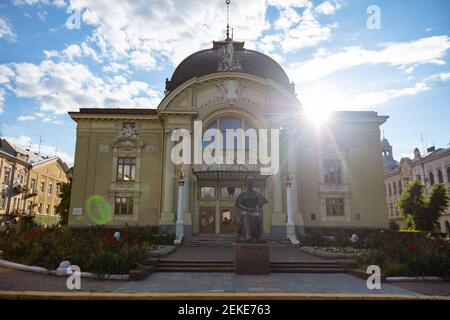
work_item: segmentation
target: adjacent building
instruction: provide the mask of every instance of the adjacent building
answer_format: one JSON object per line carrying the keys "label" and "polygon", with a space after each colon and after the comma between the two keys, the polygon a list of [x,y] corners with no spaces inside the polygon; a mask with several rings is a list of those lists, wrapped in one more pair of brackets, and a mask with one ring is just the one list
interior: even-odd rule
{"label": "adjacent building", "polygon": [[[306,228],[322,227],[345,228],[385,228],[389,225],[385,200],[379,126],[389,118],[373,112],[336,112],[327,125],[319,128],[308,122],[294,88],[282,67],[271,58],[259,52],[246,49],[243,43],[228,38],[223,41],[213,42],[212,48],[194,53],[181,62],[170,79],[166,80],[165,97],[156,109],[83,109],[69,114],[77,124],[77,137],[69,224],[74,228],[97,224],[118,227],[126,225],[151,225],[176,231],[179,240],[185,235],[236,233],[235,199],[243,189],[248,177],[252,177],[258,190],[264,193],[269,202],[262,210],[263,230],[265,234],[291,236],[303,233]],[[180,130],[196,135],[197,122],[201,120],[200,137],[209,129],[216,129],[225,134],[227,129],[279,129],[279,139],[268,138],[269,145],[279,144],[279,149],[275,151],[280,160],[280,169],[272,175],[261,174],[262,164],[185,163],[177,164],[172,161],[173,149],[180,138],[173,138],[173,134]],[[212,138],[200,141],[205,150],[212,142]],[[244,141],[246,158],[253,148]],[[182,150],[195,158],[194,142],[191,150]]]}
{"label": "adjacent building", "polygon": [[0,201],[0,216],[8,214],[18,217],[26,215],[39,216],[55,216],[56,212],[56,207],[59,203],[59,185],[68,181],[69,170],[66,164],[58,157],[42,157],[34,153],[29,150],[14,146],[4,139],[0,139],[0,184],[1,188]]}
{"label": "adjacent building", "polygon": [[[407,184],[416,177],[425,182],[425,191],[427,195],[432,186],[436,183],[446,183],[450,187],[450,148],[441,148],[437,149],[434,147],[428,148],[426,154],[422,155],[417,147],[414,151],[414,155],[413,159],[407,158],[402,158],[399,163],[394,160],[392,154],[392,147],[387,139],[383,139],[382,144],[384,146],[383,150],[390,150],[390,155],[385,157],[383,152],[385,172],[385,178],[386,200],[388,207],[388,216],[398,224],[403,226],[404,222],[403,218],[396,208],[396,204]],[[450,205],[440,220],[441,233],[450,233]],[[394,163],[398,164],[395,167]]]}

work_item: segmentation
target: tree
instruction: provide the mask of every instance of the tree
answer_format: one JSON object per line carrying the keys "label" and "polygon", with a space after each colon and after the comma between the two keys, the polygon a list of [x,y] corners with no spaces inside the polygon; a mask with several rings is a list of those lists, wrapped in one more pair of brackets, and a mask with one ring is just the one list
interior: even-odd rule
{"label": "tree", "polygon": [[402,214],[407,222],[408,227],[417,230],[435,232],[439,227],[439,219],[447,207],[450,201],[450,198],[447,186],[443,184],[436,184],[431,188],[429,198],[424,195],[425,184],[419,179],[417,178],[409,183],[397,203],[397,208]]}
{"label": "tree", "polygon": [[62,225],[67,225],[68,221],[70,206],[71,191],[72,185],[72,172],[73,168],[71,168],[69,172],[69,179],[67,183],[60,183],[60,194],[59,192],[60,201],[59,205],[56,208],[56,213],[60,215],[61,218],[60,223]]}

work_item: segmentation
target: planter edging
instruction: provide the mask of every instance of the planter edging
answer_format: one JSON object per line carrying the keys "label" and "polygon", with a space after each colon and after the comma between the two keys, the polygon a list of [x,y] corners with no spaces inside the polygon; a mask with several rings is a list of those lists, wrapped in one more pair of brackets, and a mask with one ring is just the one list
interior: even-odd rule
{"label": "planter edging", "polygon": [[[49,270],[45,268],[36,266],[30,266],[9,261],[8,260],[0,259],[0,266],[1,266],[16,270],[23,271],[52,275],[56,276],[56,270]],[[107,274],[100,277],[93,273],[85,272],[81,272],[80,276],[83,278],[88,278],[104,280],[129,280],[129,274]],[[70,275],[65,275],[68,276]]]}

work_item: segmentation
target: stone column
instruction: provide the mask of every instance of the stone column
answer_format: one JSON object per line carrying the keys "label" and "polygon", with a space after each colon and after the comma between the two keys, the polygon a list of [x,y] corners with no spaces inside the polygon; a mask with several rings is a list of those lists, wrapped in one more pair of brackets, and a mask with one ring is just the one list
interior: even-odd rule
{"label": "stone column", "polygon": [[281,167],[276,174],[272,176],[272,226],[271,230],[272,234],[277,236],[285,234],[284,226],[285,222],[285,216],[283,213],[282,184],[281,175]]}
{"label": "stone column", "polygon": [[291,227],[289,226],[294,226],[295,228],[295,225],[292,206],[292,183],[289,178],[288,179],[286,182],[286,187],[287,215],[287,228]]}
{"label": "stone column", "polygon": [[193,226],[191,208],[191,198],[192,194],[191,189],[191,181],[193,177],[190,173],[191,168],[186,168],[185,174],[186,174],[184,182],[184,223],[185,227],[184,231],[186,236],[191,236],[193,231]]}
{"label": "stone column", "polygon": [[296,154],[298,140],[298,136],[295,135],[295,131],[291,127],[288,133],[288,154],[287,165],[288,177],[287,177],[290,187],[286,191],[290,190],[290,200],[287,206],[291,205],[291,217],[288,216],[287,231],[287,236],[294,245],[299,243],[296,236],[298,228],[300,234],[303,234],[304,225],[303,218],[299,210],[298,194],[297,183],[298,176],[297,171],[297,152]]}
{"label": "stone column", "polygon": [[171,132],[167,132],[165,139],[165,161],[164,174],[163,207],[161,215],[160,225],[165,226],[173,226],[174,220],[174,201],[173,197],[174,189],[174,165],[171,159],[172,142],[171,141]]}
{"label": "stone column", "polygon": [[294,211],[296,198],[292,188],[293,184],[293,183],[288,174],[287,180],[286,183],[286,204],[287,214],[286,235],[289,240],[290,240],[293,245],[297,245],[300,243],[299,242],[296,236],[296,226],[294,216]]}
{"label": "stone column", "polygon": [[182,243],[182,239],[184,235],[184,223],[183,219],[184,217],[184,182],[185,184],[183,177],[181,176],[178,183],[178,202],[177,211],[176,232],[176,238],[174,242],[175,245],[179,245]]}

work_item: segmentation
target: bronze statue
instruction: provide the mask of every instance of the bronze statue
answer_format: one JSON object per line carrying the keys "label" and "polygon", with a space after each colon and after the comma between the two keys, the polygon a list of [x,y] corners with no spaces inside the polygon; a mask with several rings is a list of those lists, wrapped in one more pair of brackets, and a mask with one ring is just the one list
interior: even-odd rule
{"label": "bronze statue", "polygon": [[236,207],[242,210],[237,220],[240,220],[242,229],[240,230],[238,229],[238,234],[241,235],[243,234],[246,241],[256,240],[260,238],[263,234],[262,230],[261,221],[262,208],[264,204],[268,203],[267,199],[266,199],[262,193],[258,192],[253,189],[253,179],[248,179],[247,182],[246,190],[239,195],[236,201]]}

